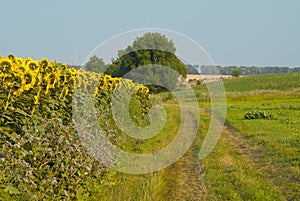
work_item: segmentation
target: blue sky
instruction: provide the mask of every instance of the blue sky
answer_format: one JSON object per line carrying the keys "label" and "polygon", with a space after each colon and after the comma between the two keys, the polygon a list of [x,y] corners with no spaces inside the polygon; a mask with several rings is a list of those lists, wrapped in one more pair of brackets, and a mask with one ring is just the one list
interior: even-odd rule
{"label": "blue sky", "polygon": [[186,35],[199,43],[209,54],[217,64],[227,65],[292,66],[300,66],[300,1],[296,0],[228,0],[224,1],[210,0],[205,1],[199,0],[171,1],[154,0],[148,1],[129,0],[125,1],[102,1],[98,0],[84,1],[55,0],[49,1],[28,0],[24,1],[6,1],[0,0],[0,17],[1,21],[0,38],[0,57],[12,53],[18,56],[38,59],[45,57],[74,64],[83,62],[85,58],[98,44],[115,35],[130,30],[140,28],[161,28],[173,30]]}

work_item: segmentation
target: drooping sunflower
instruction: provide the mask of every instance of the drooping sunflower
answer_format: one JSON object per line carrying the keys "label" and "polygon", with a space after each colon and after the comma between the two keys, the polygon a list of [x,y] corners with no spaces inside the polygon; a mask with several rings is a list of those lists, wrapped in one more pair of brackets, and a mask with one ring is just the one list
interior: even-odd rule
{"label": "drooping sunflower", "polygon": [[46,94],[50,93],[49,92],[49,89],[54,89],[55,87],[56,81],[57,83],[56,77],[54,72],[50,72],[52,73],[48,73],[45,77],[45,80],[47,84],[46,87],[45,95]]}
{"label": "drooping sunflower", "polygon": [[61,79],[62,73],[60,69],[56,69],[53,73],[55,74],[55,83],[56,87],[60,87],[62,84]]}
{"label": "drooping sunflower", "polygon": [[13,65],[11,60],[7,58],[3,58],[2,60],[1,58],[0,65],[0,72],[5,73],[5,74],[10,72],[11,71],[12,65]]}
{"label": "drooping sunflower", "polygon": [[32,70],[36,70],[38,67],[38,62],[37,62],[33,60],[32,60],[28,62],[27,61],[26,65],[28,68],[28,69]]}
{"label": "drooping sunflower", "polygon": [[24,74],[24,77],[26,81],[25,85],[23,86],[24,88],[24,90],[28,90],[34,87],[34,86],[36,82],[37,72],[33,70],[31,70],[29,71]]}
{"label": "drooping sunflower", "polygon": [[15,60],[15,56],[11,54],[6,57],[11,61],[14,61]]}
{"label": "drooping sunflower", "polygon": [[39,65],[42,69],[46,69],[46,67],[47,67],[49,62],[47,58],[43,58],[39,61]]}
{"label": "drooping sunflower", "polygon": [[17,96],[21,95],[24,91],[25,90],[24,88],[26,84],[26,80],[24,74],[25,73],[20,72],[16,72],[15,74],[14,72],[13,88],[14,92],[12,93],[16,96]]}
{"label": "drooping sunflower", "polygon": [[25,63],[23,59],[18,57],[15,57],[14,63],[18,65],[24,65]]}
{"label": "drooping sunflower", "polygon": [[21,65],[14,65],[12,69],[14,73],[15,72],[19,72],[24,73],[27,71],[25,67]]}

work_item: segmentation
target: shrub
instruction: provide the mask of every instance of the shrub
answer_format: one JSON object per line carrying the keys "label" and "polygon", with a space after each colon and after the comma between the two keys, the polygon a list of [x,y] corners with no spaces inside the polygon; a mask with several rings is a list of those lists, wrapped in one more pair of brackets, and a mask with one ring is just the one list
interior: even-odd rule
{"label": "shrub", "polygon": [[231,75],[234,77],[239,77],[241,75],[241,71],[237,69],[236,69],[232,71]]}
{"label": "shrub", "polygon": [[267,112],[259,111],[250,111],[246,113],[244,117],[244,119],[249,119],[247,120],[254,119],[269,119],[267,120],[277,119],[275,115],[271,113]]}

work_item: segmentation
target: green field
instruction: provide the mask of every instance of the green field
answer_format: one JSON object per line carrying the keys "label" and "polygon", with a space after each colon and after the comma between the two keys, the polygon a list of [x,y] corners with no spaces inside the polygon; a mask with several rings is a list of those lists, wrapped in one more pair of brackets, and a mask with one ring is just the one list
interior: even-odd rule
{"label": "green field", "polygon": [[242,92],[240,91],[262,90],[290,90],[300,88],[300,73],[285,73],[287,74],[283,74],[261,75],[255,75],[244,77],[240,77],[235,79],[227,80],[224,81],[224,85],[227,91]]}

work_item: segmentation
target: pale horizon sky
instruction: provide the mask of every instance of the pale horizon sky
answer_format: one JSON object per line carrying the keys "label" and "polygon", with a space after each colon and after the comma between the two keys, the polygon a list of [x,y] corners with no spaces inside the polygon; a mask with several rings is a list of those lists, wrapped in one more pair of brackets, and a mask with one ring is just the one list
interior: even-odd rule
{"label": "pale horizon sky", "polygon": [[100,43],[116,35],[129,30],[144,28],[160,28],[172,30],[183,34],[191,38],[203,47],[217,65],[272,66],[287,66],[291,67],[300,66],[300,27],[299,23],[300,17],[300,1],[294,0],[231,0],[223,1],[211,0],[161,1],[157,0],[147,1],[130,0],[126,1],[99,1],[95,0],[77,1],[64,0],[40,1],[36,0],[18,1],[8,1],[0,0],[1,35],[0,40],[0,56],[11,54],[22,57],[31,57],[35,59],[47,58],[72,64],[81,64],[87,55]]}

